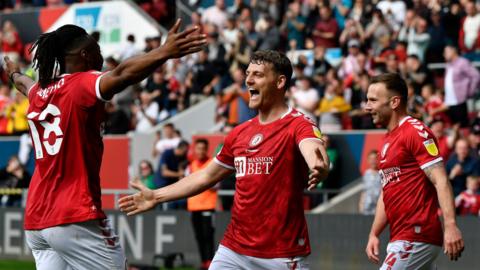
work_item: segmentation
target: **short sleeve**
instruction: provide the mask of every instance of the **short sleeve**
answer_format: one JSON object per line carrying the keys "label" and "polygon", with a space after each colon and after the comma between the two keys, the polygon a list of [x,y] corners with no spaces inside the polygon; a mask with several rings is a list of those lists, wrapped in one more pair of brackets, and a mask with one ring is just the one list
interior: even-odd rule
{"label": "short sleeve", "polygon": [[322,136],[323,136],[319,128],[310,119],[306,119],[305,116],[304,119],[300,120],[298,125],[296,126],[295,133],[294,138],[295,136],[295,143],[299,146],[302,141],[311,139],[318,140],[322,140]]}
{"label": "short sleeve", "polygon": [[412,124],[413,128],[408,132],[410,132],[409,136],[404,137],[407,139],[406,144],[408,148],[412,154],[415,158],[421,169],[424,169],[438,162],[442,161],[442,158],[439,152],[438,143],[435,137],[431,131],[426,127],[420,123],[418,124]]}
{"label": "short sleeve", "polygon": [[102,98],[100,92],[99,86],[101,77],[106,74],[101,72],[93,71],[83,72],[77,75],[74,81],[78,86],[71,94],[74,101],[76,103],[83,107],[90,107],[95,105],[99,101],[107,101]]}
{"label": "short sleeve", "polygon": [[234,163],[234,155],[232,150],[233,140],[236,132],[232,131],[225,139],[223,146],[215,157],[214,162],[226,168],[231,170],[235,170]]}

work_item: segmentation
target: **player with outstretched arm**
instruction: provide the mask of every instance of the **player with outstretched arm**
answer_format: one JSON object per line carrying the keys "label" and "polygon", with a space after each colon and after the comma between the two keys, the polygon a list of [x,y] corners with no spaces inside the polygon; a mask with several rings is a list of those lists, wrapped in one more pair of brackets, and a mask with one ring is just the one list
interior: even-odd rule
{"label": "player with outstretched arm", "polygon": [[292,72],[291,63],[285,55],[276,51],[256,51],[252,57],[246,72],[246,84],[250,94],[249,107],[258,110],[258,116],[238,126],[226,137],[224,146],[214,160],[205,168],[184,178],[172,185],[156,190],[150,190],[141,185],[135,185],[141,192],[119,200],[120,209],[129,215],[136,214],[152,209],[156,204],[194,195],[213,186],[222,179],[235,171],[237,181],[231,220],[209,269],[214,270],[237,269],[309,269],[304,257],[310,254],[310,247],[302,200],[304,187],[313,188],[327,176],[329,163],[321,133],[314,123],[303,114],[287,106],[285,102],[285,91],[289,88]]}
{"label": "player with outstretched arm", "polygon": [[6,58],[7,71],[16,88],[29,99],[28,120],[36,158],[35,170],[30,184],[25,212],[24,226],[26,234],[26,241],[32,251],[38,270],[65,269],[83,269],[87,270],[104,269],[126,269],[126,257],[112,228],[101,207],[100,170],[103,151],[101,128],[105,115],[105,101],[110,99],[128,85],[139,82],[148,76],[157,68],[171,58],[176,58],[199,51],[206,43],[205,37],[194,28],[179,32],[180,21],[179,19],[170,31],[164,45],[146,54],[129,59],[108,73],[102,73],[103,58],[98,44],[84,29],[74,25],[65,25],[52,32],[42,34],[33,46],[34,56],[34,67],[39,70],[39,81],[35,82],[21,73],[17,65]]}

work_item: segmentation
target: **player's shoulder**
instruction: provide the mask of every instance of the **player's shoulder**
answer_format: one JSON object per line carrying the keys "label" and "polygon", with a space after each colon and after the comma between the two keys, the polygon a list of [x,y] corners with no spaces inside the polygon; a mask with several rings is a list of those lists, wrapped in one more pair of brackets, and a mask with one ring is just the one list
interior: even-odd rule
{"label": "player's shoulder", "polygon": [[289,112],[285,117],[297,125],[305,124],[317,126],[315,120],[311,118],[307,115],[293,108],[289,111]]}
{"label": "player's shoulder", "polygon": [[231,133],[237,133],[237,134],[242,131],[246,129],[250,126],[255,123],[257,117],[255,117],[253,118],[248,120],[240,124],[239,124],[232,129]]}
{"label": "player's shoulder", "polygon": [[103,74],[104,73],[99,71],[93,70],[88,70],[90,71],[85,71],[77,72],[69,74],[64,74],[65,78],[72,80],[74,79],[95,78]]}
{"label": "player's shoulder", "polygon": [[431,131],[427,125],[422,121],[418,119],[412,117],[408,117],[404,119],[403,119],[401,123],[402,131],[403,134],[424,139],[429,139],[433,138],[432,132]]}
{"label": "player's shoulder", "polygon": [[249,127],[254,124],[256,116],[255,118],[250,119],[240,124],[239,124],[232,129],[230,133],[228,133],[227,138],[233,139],[237,138],[239,134],[245,134]]}

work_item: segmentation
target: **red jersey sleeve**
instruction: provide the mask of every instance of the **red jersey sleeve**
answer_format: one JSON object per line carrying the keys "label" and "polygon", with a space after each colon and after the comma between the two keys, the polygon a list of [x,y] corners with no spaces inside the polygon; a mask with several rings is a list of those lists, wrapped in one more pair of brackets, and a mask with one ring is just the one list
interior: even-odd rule
{"label": "red jersey sleeve", "polygon": [[424,169],[429,166],[435,163],[442,161],[442,158],[439,152],[438,143],[435,137],[431,131],[423,124],[413,124],[412,126],[413,128],[409,130],[408,136],[405,136],[406,140],[406,145],[412,154],[415,158],[421,169]]}
{"label": "red jersey sleeve", "polygon": [[99,72],[95,71],[90,71],[86,72],[82,72],[76,76],[75,80],[79,88],[71,93],[74,102],[78,104],[83,107],[90,107],[95,105],[99,101],[107,101],[102,98],[100,92],[99,85],[101,77],[106,73]]}
{"label": "red jersey sleeve", "polygon": [[294,138],[295,136],[295,142],[298,146],[303,140],[310,139],[316,139],[321,140],[322,138],[322,133],[313,121],[312,121],[308,119],[304,118],[300,120],[299,119],[299,124],[296,126],[295,131]]}
{"label": "red jersey sleeve", "polygon": [[234,163],[234,155],[232,149],[233,141],[236,135],[233,134],[236,134],[235,130],[231,132],[230,132],[225,139],[224,144],[222,148],[214,159],[214,162],[228,169],[235,170]]}

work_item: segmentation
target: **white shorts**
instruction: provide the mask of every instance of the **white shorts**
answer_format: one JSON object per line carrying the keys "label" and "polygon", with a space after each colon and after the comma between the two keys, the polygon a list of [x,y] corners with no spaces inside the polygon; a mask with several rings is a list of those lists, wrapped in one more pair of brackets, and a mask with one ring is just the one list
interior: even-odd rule
{"label": "white shorts", "polygon": [[127,269],[126,257],[112,228],[108,219],[102,220],[92,220],[84,222],[57,226],[39,230],[26,230],[26,239],[27,243],[30,248],[35,259],[37,270],[54,270],[58,269],[93,270],[123,270]]}
{"label": "white shorts", "polygon": [[399,240],[389,243],[387,247],[387,255],[380,269],[381,270],[408,270],[412,269],[419,270],[431,270],[436,269],[434,262],[441,249],[440,246],[424,243]]}
{"label": "white shorts", "polygon": [[269,259],[253,257],[239,254],[220,244],[218,249],[208,270],[309,270],[309,268],[305,257],[283,258],[277,258]]}

